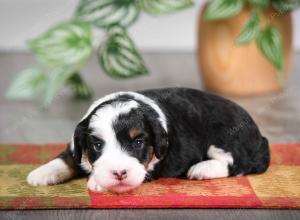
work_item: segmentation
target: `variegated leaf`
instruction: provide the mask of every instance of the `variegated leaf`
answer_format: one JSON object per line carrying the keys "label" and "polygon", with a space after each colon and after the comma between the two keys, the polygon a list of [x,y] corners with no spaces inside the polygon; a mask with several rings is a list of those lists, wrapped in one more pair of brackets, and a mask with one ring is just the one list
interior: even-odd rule
{"label": "variegated leaf", "polygon": [[31,41],[29,45],[37,58],[45,64],[56,67],[57,66],[74,65],[78,65],[83,62],[91,53],[92,49],[91,30],[88,24],[78,21],[72,21],[60,24],[52,28],[47,32],[41,36],[36,39]]}
{"label": "variegated leaf", "polygon": [[92,93],[85,81],[82,78],[80,74],[81,73],[75,72],[77,73],[73,73],[66,82],[66,84],[70,86],[74,92],[75,96],[78,98],[82,98],[82,99],[86,98],[90,98],[92,94]]}
{"label": "variegated leaf", "polygon": [[47,77],[40,69],[36,68],[28,68],[23,71],[17,75],[16,79],[13,82],[9,88],[6,94],[6,97],[10,99],[28,99],[36,96],[41,94],[44,90],[46,84],[47,78]]}
{"label": "variegated leaf", "polygon": [[284,72],[284,64],[283,47],[283,43],[282,38],[280,33],[276,28],[272,26],[268,26],[261,32],[256,42],[258,46],[264,55],[276,68],[278,70],[279,76],[280,81],[282,82],[284,78],[283,76]]}
{"label": "variegated leaf", "polygon": [[135,0],[81,0],[75,16],[79,19],[97,26],[100,27],[106,27],[113,24],[119,24],[123,26],[128,26],[135,21],[138,16],[140,11],[136,4],[135,5]]}
{"label": "variegated leaf", "polygon": [[245,1],[243,0],[213,0],[209,1],[204,13],[206,19],[209,20],[215,20],[229,18],[234,16],[238,14],[243,9]]}
{"label": "variegated leaf", "polygon": [[59,67],[52,70],[48,77],[46,87],[45,85],[44,102],[44,107],[47,108],[52,102],[55,97],[56,96],[57,96],[60,89],[61,89],[68,79],[72,74],[72,73],[68,67]]}
{"label": "variegated leaf", "polygon": [[251,16],[247,22],[246,23],[238,37],[237,36],[236,43],[239,44],[245,44],[250,42],[251,41],[256,39],[259,35],[260,31],[259,18],[256,12],[254,11],[253,11]]}
{"label": "variegated leaf", "polygon": [[157,15],[165,14],[180,10],[191,6],[193,5],[193,1],[191,0],[137,0],[137,4],[139,5],[142,10],[150,14]]}
{"label": "variegated leaf", "polygon": [[148,72],[141,57],[138,52],[134,44],[128,35],[124,28],[118,25],[114,25],[109,28],[107,34],[107,39],[101,46],[98,51],[98,55],[100,63],[106,73],[113,77],[120,78],[127,78],[139,75],[145,74]]}

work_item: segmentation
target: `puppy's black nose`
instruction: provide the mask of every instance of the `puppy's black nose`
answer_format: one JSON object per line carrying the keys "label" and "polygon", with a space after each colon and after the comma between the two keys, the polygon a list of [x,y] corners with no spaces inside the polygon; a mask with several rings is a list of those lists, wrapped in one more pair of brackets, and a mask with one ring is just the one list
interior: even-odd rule
{"label": "puppy's black nose", "polygon": [[126,178],[127,176],[127,172],[125,169],[120,171],[114,170],[113,169],[112,173],[116,179],[120,181]]}

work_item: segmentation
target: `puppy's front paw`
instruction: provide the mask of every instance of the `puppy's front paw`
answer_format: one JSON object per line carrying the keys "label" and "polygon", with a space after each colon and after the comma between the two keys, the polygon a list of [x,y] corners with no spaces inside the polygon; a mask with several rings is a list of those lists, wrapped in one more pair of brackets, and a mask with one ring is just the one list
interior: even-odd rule
{"label": "puppy's front paw", "polygon": [[64,162],[64,161],[58,158],[57,158],[44,165],[37,168],[31,172],[29,174],[27,177],[27,181],[29,185],[36,186],[42,186],[51,185],[55,184],[60,183],[70,178],[71,178],[72,174],[71,170],[69,168]]}
{"label": "puppy's front paw", "polygon": [[87,188],[92,191],[99,192],[105,191],[105,189],[101,187],[101,186],[97,184],[95,178],[94,179],[93,175],[90,175],[89,179],[87,183]]}

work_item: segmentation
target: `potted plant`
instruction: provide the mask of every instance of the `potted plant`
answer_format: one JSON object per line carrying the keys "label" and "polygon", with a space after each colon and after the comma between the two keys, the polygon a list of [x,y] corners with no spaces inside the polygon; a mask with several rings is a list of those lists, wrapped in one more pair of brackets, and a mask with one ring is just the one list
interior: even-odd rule
{"label": "potted plant", "polygon": [[284,86],[288,77],[292,56],[292,34],[291,11],[297,8],[300,4],[300,0],[211,0],[205,5],[199,18],[198,61],[204,84],[206,88],[215,92],[230,95],[247,95],[262,94],[281,90]]}
{"label": "potted plant", "polygon": [[81,0],[73,17],[69,20],[61,23],[51,28],[45,33],[33,40],[29,41],[29,47],[35,56],[37,61],[35,65],[26,69],[19,74],[6,93],[6,98],[17,99],[26,99],[40,96],[44,96],[44,107],[49,106],[55,96],[63,86],[70,86],[77,97],[86,98],[90,97],[91,93],[90,89],[81,76],[80,71],[90,57],[93,46],[93,41],[92,28],[100,28],[106,32],[106,37],[102,41],[97,51],[99,63],[104,71],[106,73],[112,77],[122,79],[143,75],[149,73],[138,50],[131,39],[126,29],[136,21],[141,12],[156,16],[171,13],[189,7],[194,3],[190,0]]}

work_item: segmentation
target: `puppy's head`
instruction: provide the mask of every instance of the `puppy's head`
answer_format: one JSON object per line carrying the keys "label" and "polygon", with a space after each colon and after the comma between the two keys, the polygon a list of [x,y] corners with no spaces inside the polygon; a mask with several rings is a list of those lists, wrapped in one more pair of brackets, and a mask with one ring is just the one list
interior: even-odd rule
{"label": "puppy's head", "polygon": [[151,165],[151,161],[162,159],[167,154],[167,135],[165,130],[162,126],[157,114],[149,105],[132,100],[114,100],[105,102],[100,105],[91,112],[88,117],[81,121],[76,128],[74,135],[73,144],[74,158],[85,167],[90,170],[98,185],[107,190],[120,193],[130,190],[140,185],[144,180]]}

